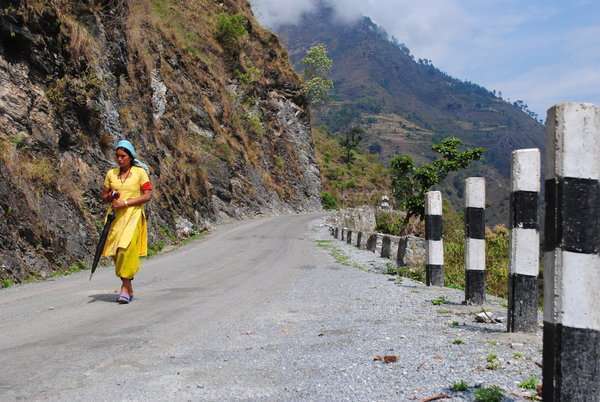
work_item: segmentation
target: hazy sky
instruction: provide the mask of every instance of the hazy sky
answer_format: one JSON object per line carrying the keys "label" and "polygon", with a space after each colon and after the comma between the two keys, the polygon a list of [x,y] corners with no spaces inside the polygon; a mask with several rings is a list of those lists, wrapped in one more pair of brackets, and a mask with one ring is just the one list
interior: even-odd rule
{"label": "hazy sky", "polygon": [[[544,118],[546,109],[556,103],[567,100],[592,102],[600,106],[600,0],[431,0],[420,2],[412,0],[325,0],[335,7],[339,19],[347,21],[355,20],[362,15],[368,16],[409,47],[415,57],[431,59],[437,67],[457,78],[476,82],[490,89],[502,91],[504,98],[524,100],[530,108]],[[281,23],[293,23],[304,13],[313,10],[319,0],[251,0],[255,11],[263,23],[273,27]]]}

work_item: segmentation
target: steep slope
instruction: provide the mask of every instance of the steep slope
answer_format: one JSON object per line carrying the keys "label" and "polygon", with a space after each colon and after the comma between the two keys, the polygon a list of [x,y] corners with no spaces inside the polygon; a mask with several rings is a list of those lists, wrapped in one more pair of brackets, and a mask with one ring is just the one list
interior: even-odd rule
{"label": "steep slope", "polygon": [[[309,47],[317,43],[325,43],[334,62],[332,76],[335,86],[332,102],[315,117],[333,132],[340,132],[353,125],[359,125],[367,129],[367,138],[363,147],[380,154],[384,161],[398,153],[409,153],[422,162],[432,158],[431,143],[443,137],[453,135],[461,138],[467,145],[486,147],[485,161],[470,169],[467,174],[482,174],[488,178],[492,221],[507,221],[506,212],[511,151],[518,148],[543,147],[543,126],[520,108],[503,100],[481,86],[455,79],[437,69],[427,60],[415,60],[406,47],[389,38],[385,32],[366,17],[352,24],[339,23],[334,17],[332,10],[323,6],[316,13],[304,16],[298,24],[278,27],[277,31],[288,47],[290,55],[298,70],[302,68],[300,61]],[[463,174],[449,178],[444,187],[457,204],[461,193]]]}
{"label": "steep slope", "polygon": [[[105,207],[98,201],[104,173],[112,164],[112,145],[118,138],[130,138],[151,168],[151,177],[155,185],[154,198],[149,206],[151,243],[159,244],[189,230],[200,230],[211,222],[272,211],[297,211],[319,208],[320,179],[315,160],[306,101],[299,90],[299,81],[275,35],[260,27],[245,0],[149,0],[121,1],[13,0],[0,2],[0,281],[18,281],[31,277],[42,277],[80,261],[89,261]],[[235,39],[217,39],[218,21],[239,14],[244,28]]]}

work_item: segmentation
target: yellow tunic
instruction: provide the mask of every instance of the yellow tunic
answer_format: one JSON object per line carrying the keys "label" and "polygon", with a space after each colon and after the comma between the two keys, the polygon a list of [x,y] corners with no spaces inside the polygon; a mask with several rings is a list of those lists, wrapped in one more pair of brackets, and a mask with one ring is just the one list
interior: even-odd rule
{"label": "yellow tunic", "polygon": [[[115,219],[111,226],[103,252],[101,256],[112,256],[115,262],[116,273],[118,277],[132,279],[139,269],[139,256],[147,256],[147,224],[142,204],[119,209],[115,211]],[[133,166],[128,177],[123,181],[118,177],[120,168],[114,168],[108,171],[105,178],[104,187],[116,191],[120,194],[119,199],[124,200],[138,197],[142,195],[142,185],[150,182],[145,170],[139,167]]]}

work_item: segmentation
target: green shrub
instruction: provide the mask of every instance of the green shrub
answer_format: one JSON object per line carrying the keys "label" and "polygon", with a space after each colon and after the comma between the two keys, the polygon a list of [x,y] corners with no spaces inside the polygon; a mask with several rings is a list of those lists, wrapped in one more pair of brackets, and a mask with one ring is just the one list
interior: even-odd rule
{"label": "green shrub", "polygon": [[539,382],[538,378],[534,376],[530,376],[529,378],[521,382],[519,385],[520,388],[531,390],[536,390],[536,388]]}
{"label": "green shrub", "polygon": [[248,22],[244,16],[240,14],[231,15],[224,13],[217,15],[217,27],[215,35],[217,39],[222,45],[225,50],[230,51],[235,51],[239,50],[240,43],[243,37],[244,37],[248,34],[246,26]]}
{"label": "green shrub", "polygon": [[0,284],[1,284],[0,288],[8,288],[13,286],[14,284],[14,282],[10,279],[3,279]]}
{"label": "green shrub", "polygon": [[463,380],[461,380],[456,382],[451,386],[452,391],[459,392],[463,392],[468,390],[468,384]]}
{"label": "green shrub", "polygon": [[331,193],[327,192],[322,192],[321,195],[321,202],[324,209],[329,210],[336,209],[338,208],[338,204],[337,200]]}
{"label": "green shrub", "polygon": [[489,353],[486,359],[487,363],[486,368],[490,370],[495,370],[500,368],[501,366],[500,361],[495,353]]}
{"label": "green shrub", "polygon": [[474,396],[475,394],[475,401],[480,402],[501,402],[504,396],[503,390],[499,387],[495,385],[492,386],[481,388],[475,391]]}
{"label": "green shrub", "polygon": [[265,128],[262,121],[259,112],[246,112],[243,117],[245,121],[248,128],[254,132],[257,136],[262,137],[266,132]]}
{"label": "green shrub", "polygon": [[380,211],[376,213],[376,226],[375,230],[379,232],[399,236],[404,228],[404,216],[400,213],[396,211]]}
{"label": "green shrub", "polygon": [[248,87],[257,82],[260,78],[262,74],[261,70],[253,66],[245,68],[245,72],[238,70],[235,71],[235,75],[238,80],[243,87]]}
{"label": "green shrub", "polygon": [[441,296],[432,300],[431,303],[434,305],[438,305],[447,304],[448,302],[448,300],[444,297],[446,296]]}

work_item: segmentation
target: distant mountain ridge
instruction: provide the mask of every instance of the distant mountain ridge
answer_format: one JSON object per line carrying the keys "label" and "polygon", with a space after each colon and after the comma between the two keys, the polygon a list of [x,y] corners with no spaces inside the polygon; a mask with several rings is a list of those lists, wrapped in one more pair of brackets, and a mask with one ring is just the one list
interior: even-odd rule
{"label": "distant mountain ridge", "polygon": [[393,38],[366,16],[352,24],[343,24],[335,18],[331,8],[322,6],[317,12],[304,15],[298,24],[280,26],[276,30],[288,47],[289,55],[297,69],[301,70],[301,60],[308,48],[317,43],[325,43],[334,62],[331,76],[335,86],[330,104],[323,110],[315,112],[317,122],[326,125],[332,133],[341,132],[353,125],[360,125],[368,131],[364,147],[379,154],[384,162],[397,153],[408,153],[421,162],[432,159],[431,143],[447,136],[455,135],[471,146],[486,147],[485,162],[477,164],[466,173],[455,175],[446,181],[444,188],[457,207],[462,196],[462,178],[467,175],[482,175],[488,178],[488,202],[495,207],[490,213],[490,222],[506,222],[507,218],[511,150],[523,148],[543,148],[544,127],[524,110],[520,104],[511,104],[479,85],[458,80],[439,70],[428,60],[415,60],[408,48]]}

